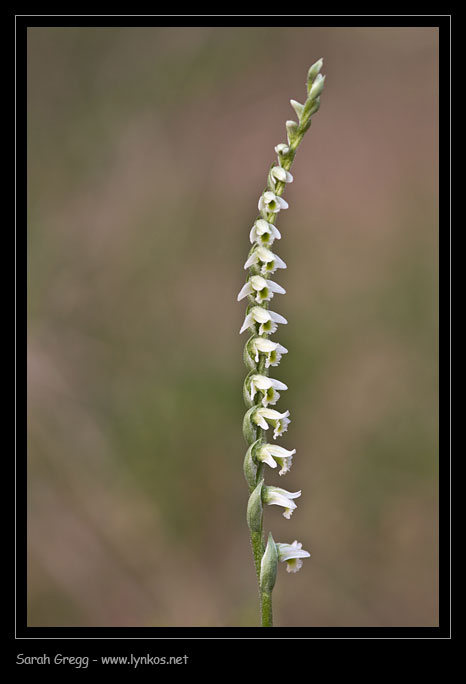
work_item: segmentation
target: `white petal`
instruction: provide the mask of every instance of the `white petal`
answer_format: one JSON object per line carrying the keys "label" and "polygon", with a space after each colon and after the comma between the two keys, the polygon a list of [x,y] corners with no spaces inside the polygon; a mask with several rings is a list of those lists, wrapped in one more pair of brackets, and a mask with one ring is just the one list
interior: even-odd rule
{"label": "white petal", "polygon": [[273,351],[278,348],[279,344],[270,340],[266,338],[257,337],[253,341],[253,347],[259,351],[265,353]]}
{"label": "white petal", "polygon": [[300,497],[302,492],[300,490],[296,492],[288,492],[287,490],[286,494],[287,498],[291,499],[295,499]]}
{"label": "white petal", "polygon": [[278,390],[286,390],[288,389],[287,385],[280,381],[270,378],[269,379],[273,387]]}
{"label": "white petal", "polygon": [[288,322],[284,317],[279,314],[272,311],[267,312],[269,313],[271,320],[277,323],[286,324]]}
{"label": "white petal", "polygon": [[286,170],[279,166],[274,166],[271,171],[272,178],[273,177],[284,182],[286,181]]}
{"label": "white petal", "polygon": [[279,143],[281,144],[276,145],[274,149],[277,154],[278,154],[281,152],[283,154],[288,154],[289,150],[289,146],[284,143]]}
{"label": "white petal", "polygon": [[296,449],[290,450],[288,450],[280,446],[269,444],[271,445],[267,445],[267,448],[273,456],[280,457],[291,457],[292,455],[296,453]]}
{"label": "white petal", "polygon": [[257,259],[261,261],[261,262],[268,263],[272,261],[276,258],[276,255],[271,251],[265,247],[261,246],[262,247],[258,247],[255,251],[256,256],[257,254]]}
{"label": "white petal", "polygon": [[295,559],[288,562],[287,563],[287,572],[291,572],[295,573],[299,571],[302,566],[302,560],[298,559]]}
{"label": "white petal", "polygon": [[254,290],[259,291],[263,289],[268,286],[268,281],[261,276],[254,275],[250,279],[251,286]]}
{"label": "white petal", "polygon": [[245,284],[240,291],[237,297],[238,302],[239,301],[247,296],[252,293],[252,289],[251,282],[249,281],[245,283]]}
{"label": "white petal", "polygon": [[269,224],[271,228],[271,230],[273,237],[277,239],[281,239],[281,234],[279,230],[273,224]]}
{"label": "white petal", "polygon": [[262,414],[258,411],[253,414],[254,423],[255,421],[262,429],[266,430],[270,427],[269,426]]}
{"label": "white petal", "polygon": [[253,325],[254,321],[254,320],[251,313],[248,313],[246,316],[242,326],[240,330],[240,334]]}
{"label": "white petal", "polygon": [[258,323],[263,323],[267,322],[272,319],[272,313],[262,307],[258,307],[254,306],[250,312],[253,317],[254,321]]}
{"label": "white petal", "polygon": [[269,290],[275,293],[286,294],[286,290],[276,282],[269,280],[267,280],[267,286]]}
{"label": "white petal", "polygon": [[292,458],[291,457],[282,459],[281,468],[279,472],[280,477],[290,471],[292,464]]}
{"label": "white petal", "polygon": [[277,328],[277,324],[275,323],[271,323],[269,328],[265,329],[264,324],[261,325],[259,329],[259,333],[260,335],[267,334],[272,334],[276,332]]}
{"label": "white petal", "polygon": [[284,554],[282,559],[281,553],[280,556],[280,560],[286,561],[292,558],[306,558],[311,556],[312,555],[308,552],[304,550],[294,550]]}
{"label": "white petal", "polygon": [[274,256],[274,266],[275,268],[279,268],[286,269],[287,268],[286,264],[279,256],[275,255]]}
{"label": "white petal", "polygon": [[289,206],[287,202],[282,198],[277,196],[276,199],[281,209],[287,209]]}
{"label": "white petal", "polygon": [[263,462],[268,464],[271,468],[276,468],[277,464],[270,454],[263,452],[264,453],[257,457]]}
{"label": "white petal", "polygon": [[290,507],[286,509],[283,513],[283,515],[286,519],[290,519],[294,509],[296,508],[296,504],[294,507]]}
{"label": "white petal", "polygon": [[271,496],[267,502],[270,505],[279,505],[285,508],[286,510],[283,515],[288,518],[290,517],[292,510],[296,509],[297,505],[292,501],[278,494],[273,494],[275,495]]}
{"label": "white petal", "polygon": [[273,224],[269,224],[265,219],[260,219],[256,220],[255,225],[257,229],[257,235],[261,235],[266,232],[270,232],[270,226]]}
{"label": "white petal", "polygon": [[293,544],[286,544],[277,542],[276,544],[278,555],[280,561],[286,561],[293,558],[304,558],[312,556],[310,553],[302,549],[302,544],[294,540]]}
{"label": "white petal", "polygon": [[252,376],[252,380],[258,389],[262,390],[266,390],[270,388],[272,386],[273,382],[268,376],[266,376],[258,374],[259,375],[256,375]]}
{"label": "white petal", "polygon": [[257,254],[257,250],[255,250],[248,258],[244,265],[244,269],[246,270],[257,262],[258,259]]}
{"label": "white petal", "polygon": [[277,411],[273,409],[264,408],[259,410],[261,415],[271,420],[278,420],[283,417],[287,414],[289,415],[289,413],[287,410],[286,414],[282,414]]}
{"label": "white petal", "polygon": [[265,394],[262,400],[262,405],[265,407],[269,405],[275,405],[279,399],[280,397],[279,393],[274,389],[272,389],[272,395],[271,399],[269,396],[270,387]]}

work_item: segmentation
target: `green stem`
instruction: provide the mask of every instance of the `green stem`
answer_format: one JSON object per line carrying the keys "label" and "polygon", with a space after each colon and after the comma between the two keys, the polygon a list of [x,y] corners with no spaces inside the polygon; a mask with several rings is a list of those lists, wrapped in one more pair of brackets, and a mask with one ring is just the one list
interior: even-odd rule
{"label": "green stem", "polygon": [[257,578],[259,583],[260,577],[260,569],[262,556],[264,552],[263,536],[262,532],[251,532],[251,543],[252,547]]}
{"label": "green stem", "polygon": [[272,602],[272,592],[261,591],[261,627],[273,627]]}

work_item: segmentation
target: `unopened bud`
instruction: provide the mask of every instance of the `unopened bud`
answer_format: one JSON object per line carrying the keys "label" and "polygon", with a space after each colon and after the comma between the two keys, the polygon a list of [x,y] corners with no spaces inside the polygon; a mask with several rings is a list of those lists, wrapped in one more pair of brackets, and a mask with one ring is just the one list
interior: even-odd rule
{"label": "unopened bud", "polygon": [[313,84],[323,65],[323,59],[321,58],[317,61],[309,68],[307,80],[307,86],[308,94]]}
{"label": "unopened bud", "polygon": [[295,140],[297,136],[297,134],[298,124],[293,120],[288,120],[285,125],[286,125],[288,141],[291,146]]}

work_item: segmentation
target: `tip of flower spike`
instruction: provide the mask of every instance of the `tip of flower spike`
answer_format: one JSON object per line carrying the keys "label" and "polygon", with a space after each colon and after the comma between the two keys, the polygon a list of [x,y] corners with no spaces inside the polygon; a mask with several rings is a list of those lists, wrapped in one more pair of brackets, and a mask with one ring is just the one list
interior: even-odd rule
{"label": "tip of flower spike", "polygon": [[311,89],[312,85],[320,71],[323,65],[323,58],[320,58],[309,68],[307,80],[307,85],[308,93],[310,89]]}

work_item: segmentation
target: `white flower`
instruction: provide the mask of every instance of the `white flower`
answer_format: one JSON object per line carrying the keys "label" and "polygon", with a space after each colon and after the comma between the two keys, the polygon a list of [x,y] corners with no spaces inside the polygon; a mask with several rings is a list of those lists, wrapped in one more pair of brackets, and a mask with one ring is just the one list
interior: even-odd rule
{"label": "white flower", "polygon": [[251,350],[255,353],[254,360],[257,364],[259,361],[259,353],[263,353],[266,357],[265,362],[265,368],[272,366],[276,366],[279,364],[282,354],[288,353],[288,350],[283,346],[266,338],[260,337],[255,337],[251,343]]}
{"label": "white flower", "polygon": [[270,246],[273,243],[274,239],[280,239],[281,235],[278,229],[272,224],[263,219],[257,219],[254,224],[250,232],[250,242],[252,243],[257,242],[258,244],[262,244]]}
{"label": "white flower", "polygon": [[269,424],[274,427],[274,432],[273,436],[274,440],[278,436],[286,431],[290,422],[289,415],[290,415],[288,409],[284,414],[272,409],[260,407],[252,413],[252,420],[260,427],[265,430],[268,430]]}
{"label": "white flower", "polygon": [[276,546],[279,560],[287,563],[287,572],[297,572],[302,566],[302,558],[310,557],[310,553],[302,549],[302,544],[295,540],[292,544],[278,543],[277,541]]}
{"label": "white flower", "polygon": [[292,174],[280,166],[274,166],[271,170],[270,174],[271,180],[275,183],[276,180],[286,183],[290,183],[293,182],[293,178]]}
{"label": "white flower", "polygon": [[264,502],[270,505],[279,505],[285,508],[283,516],[288,519],[291,517],[293,510],[297,508],[297,506],[292,499],[298,498],[301,494],[301,491],[295,492],[294,493],[278,487],[268,486],[263,486],[263,498]]}
{"label": "white flower", "polygon": [[277,330],[277,323],[286,324],[287,320],[282,316],[274,312],[255,305],[246,316],[242,326],[240,330],[240,334],[248,328],[253,326],[255,323],[260,324],[259,331],[259,335],[273,333]]}
{"label": "white flower", "polygon": [[262,275],[273,274],[277,268],[286,268],[286,264],[283,260],[265,247],[261,246],[255,249],[249,256],[244,265],[245,270],[256,264],[260,264],[260,271]]}
{"label": "white flower", "polygon": [[265,408],[269,404],[275,405],[281,395],[276,390],[284,390],[288,389],[287,385],[279,381],[260,374],[253,374],[250,379],[250,396],[251,402],[253,401],[257,391],[260,391],[263,395],[262,404]]}
{"label": "white flower", "polygon": [[256,454],[257,459],[266,463],[272,468],[277,468],[277,463],[282,467],[278,475],[282,475],[290,470],[292,463],[292,456],[296,453],[296,449],[290,450],[285,449],[277,445],[267,444],[263,444],[257,449]]}
{"label": "white flower", "polygon": [[261,196],[258,203],[258,208],[260,212],[265,214],[270,213],[278,213],[282,209],[287,209],[289,205],[286,201],[274,193],[270,191],[265,191]]}
{"label": "white flower", "polygon": [[237,296],[238,301],[249,295],[255,295],[255,300],[259,303],[272,299],[275,293],[285,294],[286,293],[285,289],[273,281],[264,279],[263,277],[255,275],[249,278]]}
{"label": "white flower", "polygon": [[284,143],[279,143],[281,144],[276,145],[274,149],[277,154],[280,155],[286,155],[289,153],[290,149],[288,145]]}

